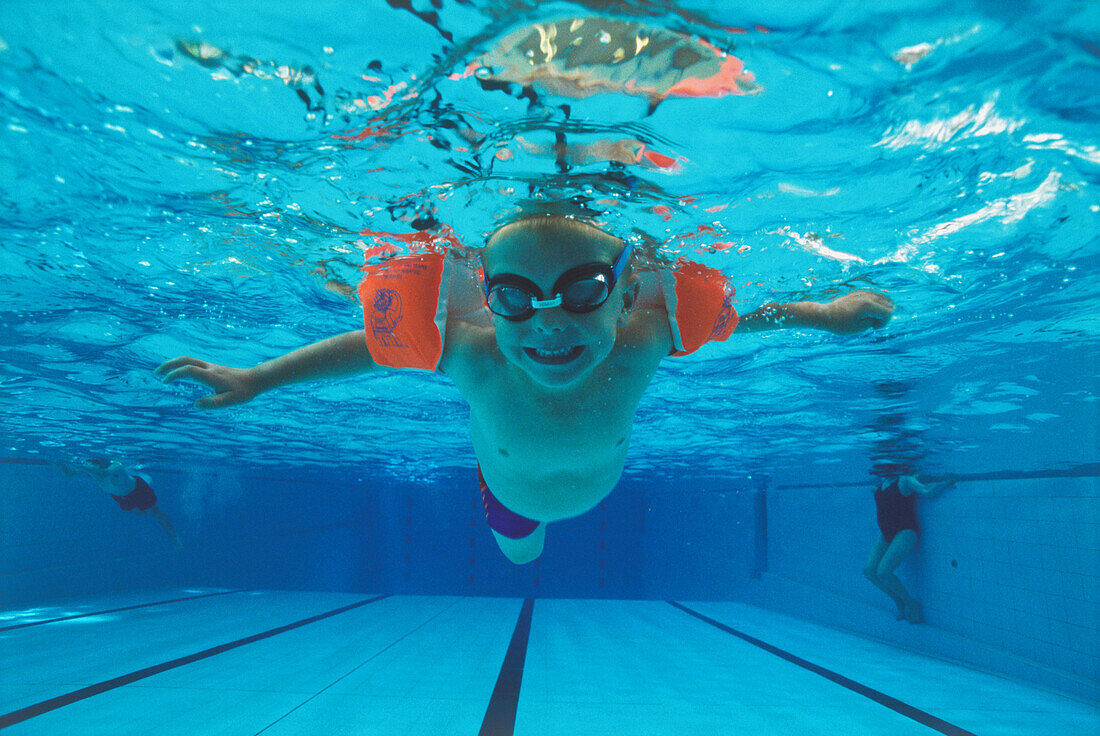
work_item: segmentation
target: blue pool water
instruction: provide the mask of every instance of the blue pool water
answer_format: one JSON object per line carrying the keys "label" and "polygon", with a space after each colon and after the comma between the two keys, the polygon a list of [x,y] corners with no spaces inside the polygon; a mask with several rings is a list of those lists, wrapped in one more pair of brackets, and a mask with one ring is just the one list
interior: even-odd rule
{"label": "blue pool water", "polygon": [[[639,410],[628,474],[759,474],[783,480],[845,479],[862,474],[880,436],[877,421],[896,413],[921,446],[926,469],[941,473],[1068,468],[1096,461],[1095,446],[1079,434],[1095,415],[1093,358],[1097,197],[1095,12],[1088,3],[906,7],[875,13],[832,2],[799,12],[777,5],[682,14],[654,7],[650,22],[704,33],[739,54],[762,88],[757,95],[667,100],[649,116],[639,98],[603,95],[577,100],[549,99],[533,113],[525,101],[450,78],[499,30],[531,17],[524,7],[447,5],[435,26],[384,4],[375,23],[366,8],[333,3],[304,19],[280,6],[189,5],[186,10],[104,4],[52,8],[6,3],[3,60],[4,265],[6,453],[34,456],[87,447],[157,466],[227,458],[253,466],[313,466],[348,474],[383,459],[386,472],[402,479],[469,465],[464,405],[445,380],[422,376],[382,376],[288,390],[227,417],[191,412],[185,391],[158,387],[149,370],[165,358],[186,353],[242,366],[358,325],[357,304],[325,287],[356,282],[362,229],[409,233],[409,213],[424,208],[474,243],[535,184],[547,195],[613,199],[609,215],[730,274],[745,308],[773,299],[822,298],[861,286],[889,293],[899,308],[887,331],[850,339],[783,333],[713,345],[691,361],[668,361]],[[514,137],[549,146],[562,103],[572,104],[572,126],[628,133],[685,162],[678,173],[638,170],[629,186],[603,176],[609,164],[595,161],[561,177],[552,157],[526,155]],[[355,105],[401,82],[418,95],[381,114]],[[213,44],[228,60],[204,66],[178,49],[183,42]],[[443,121],[475,123],[491,141],[475,152]],[[400,135],[347,143],[367,126],[394,128]],[[702,225],[718,228],[718,237],[683,239]],[[714,240],[737,247],[699,255]],[[511,146],[515,155],[502,162],[492,152]],[[297,79],[309,68],[317,88]],[[360,420],[367,401],[374,421]]]}
{"label": "blue pool water", "polygon": [[[1098,429],[1100,336],[1100,5],[1083,2],[598,3],[608,16],[700,38],[742,61],[752,80],[740,94],[652,101],[619,91],[582,97],[514,84],[488,85],[469,67],[515,29],[550,19],[592,15],[594,3],[324,1],[305,7],[290,3],[6,2],[0,8],[0,455],[4,505],[0,590],[5,608],[161,586],[562,598],[745,600],[1091,699],[1100,691],[1100,482]],[[445,376],[407,370],[282,388],[239,408],[197,411],[198,386],[161,384],[152,370],[179,354],[243,368],[363,324],[352,290],[378,233],[409,234],[437,222],[472,247],[528,202],[571,202],[667,258],[690,257],[728,275],[742,313],[771,301],[828,300],[858,288],[887,294],[898,307],[885,328],[848,337],[798,329],[738,336],[662,365],[638,408],[622,484],[592,513],[551,527],[543,559],[517,568],[502,560],[482,518],[466,404]],[[929,480],[956,480],[956,489],[922,506],[923,545],[899,574],[921,594],[931,635],[900,629],[859,570],[875,535],[870,470],[876,461],[901,457]],[[150,478],[185,547],[167,551],[159,528],[119,512],[90,482],[62,476],[53,463],[70,457],[113,456]],[[675,165],[561,159],[552,147],[631,140]]]}

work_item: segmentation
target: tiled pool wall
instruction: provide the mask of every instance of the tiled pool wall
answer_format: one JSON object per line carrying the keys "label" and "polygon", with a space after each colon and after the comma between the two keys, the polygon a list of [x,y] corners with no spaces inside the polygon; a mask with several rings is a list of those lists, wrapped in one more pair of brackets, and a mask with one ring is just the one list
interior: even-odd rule
{"label": "tiled pool wall", "polygon": [[[7,609],[92,594],[167,586],[535,597],[737,600],[747,597],[835,625],[922,647],[920,635],[893,621],[891,601],[862,577],[862,566],[877,534],[871,487],[862,485],[773,488],[764,491],[671,489],[629,479],[591,513],[549,527],[546,550],[538,562],[518,568],[503,559],[486,527],[472,472],[429,488],[382,478],[343,481],[299,479],[288,473],[254,475],[204,468],[189,473],[153,472],[162,507],[174,520],[187,547],[177,554],[153,520],[123,512],[88,480],[67,478],[51,466],[10,459],[0,465],[6,487],[0,525],[0,598]],[[964,643],[940,643],[953,657],[1034,680],[1036,668],[1051,670],[1046,684],[1085,693],[1100,689],[1100,479],[1091,476],[968,480],[937,497],[920,500],[922,537],[916,553],[899,567],[899,576],[924,605],[928,626],[908,628],[951,633]],[[995,661],[966,650],[972,645],[1005,654]]]}

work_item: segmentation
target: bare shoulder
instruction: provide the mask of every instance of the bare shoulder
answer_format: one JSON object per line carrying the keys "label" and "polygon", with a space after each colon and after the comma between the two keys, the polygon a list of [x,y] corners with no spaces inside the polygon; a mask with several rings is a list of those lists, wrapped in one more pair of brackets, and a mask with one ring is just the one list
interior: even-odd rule
{"label": "bare shoulder", "polygon": [[106,470],[105,475],[115,481],[129,480],[131,476],[127,471],[124,465],[117,461],[112,461]]}
{"label": "bare shoulder", "polygon": [[656,363],[668,356],[672,349],[672,337],[667,313],[662,303],[658,305],[640,305],[633,310],[629,323],[620,328],[615,350],[630,360],[640,360]]}
{"label": "bare shoulder", "polygon": [[492,326],[450,317],[447,322],[443,353],[439,365],[441,372],[449,376],[459,387],[464,383],[484,376],[498,364],[502,358],[497,347]]}

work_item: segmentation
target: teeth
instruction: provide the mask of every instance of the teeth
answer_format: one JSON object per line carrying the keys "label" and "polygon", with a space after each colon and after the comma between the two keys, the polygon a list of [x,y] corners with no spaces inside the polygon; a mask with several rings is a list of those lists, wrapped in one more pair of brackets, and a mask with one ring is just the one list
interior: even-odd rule
{"label": "teeth", "polygon": [[553,357],[566,355],[568,353],[574,348],[571,347],[564,348],[555,350],[538,348],[534,349],[537,354],[544,357]]}

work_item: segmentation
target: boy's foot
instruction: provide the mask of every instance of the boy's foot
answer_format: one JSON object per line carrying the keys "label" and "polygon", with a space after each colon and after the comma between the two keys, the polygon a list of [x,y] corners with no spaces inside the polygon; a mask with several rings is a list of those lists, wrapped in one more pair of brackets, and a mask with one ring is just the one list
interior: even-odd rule
{"label": "boy's foot", "polygon": [[896,620],[901,621],[907,619],[907,613],[905,605],[902,603],[897,603],[898,608],[896,616]]}
{"label": "boy's foot", "polygon": [[907,606],[906,618],[910,623],[919,624],[924,622],[922,607],[918,601],[914,601]]}

